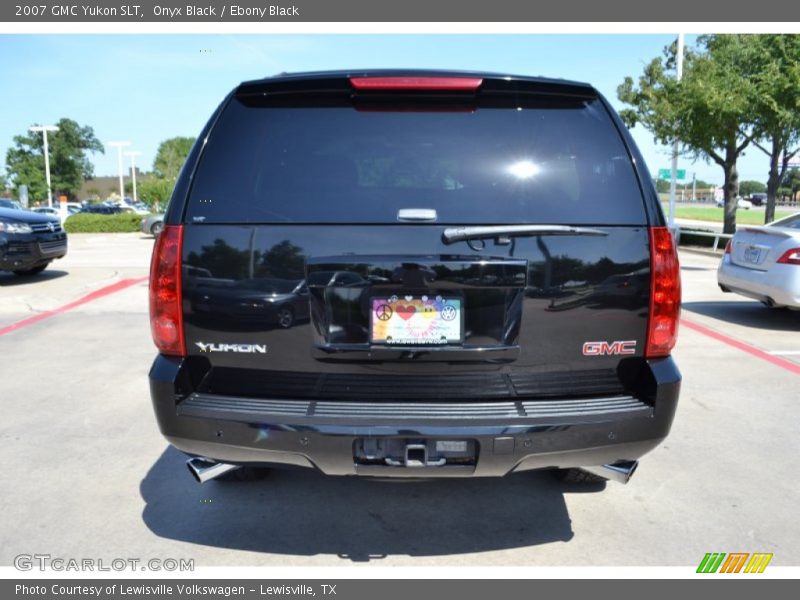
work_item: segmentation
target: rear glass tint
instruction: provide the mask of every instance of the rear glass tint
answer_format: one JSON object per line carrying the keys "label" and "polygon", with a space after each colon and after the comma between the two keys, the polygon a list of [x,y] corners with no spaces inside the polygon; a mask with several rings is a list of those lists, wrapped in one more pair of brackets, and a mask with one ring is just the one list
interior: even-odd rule
{"label": "rear glass tint", "polygon": [[551,100],[509,108],[483,106],[455,109],[393,108],[338,106],[316,107],[266,106],[233,97],[213,129],[194,178],[187,213],[188,221],[288,223],[396,223],[399,209],[420,208],[437,210],[438,223],[540,223],[644,225],[645,218],[642,199],[628,154],[607,112],[598,100]]}
{"label": "rear glass tint", "polygon": [[785,218],[773,223],[772,225],[785,228],[800,229],[800,213]]}

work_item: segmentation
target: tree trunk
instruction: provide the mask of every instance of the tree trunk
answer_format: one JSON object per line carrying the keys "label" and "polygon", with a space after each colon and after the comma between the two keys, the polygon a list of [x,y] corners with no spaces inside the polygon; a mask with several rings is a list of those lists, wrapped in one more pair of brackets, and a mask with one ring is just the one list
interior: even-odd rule
{"label": "tree trunk", "polygon": [[767,202],[765,212],[765,224],[772,222],[774,218],[777,193],[782,178],[779,165],[781,155],[783,150],[782,145],[776,138],[773,138],[773,143],[770,157],[770,163],[769,174],[767,184]]}
{"label": "tree trunk", "polygon": [[729,150],[726,153],[725,162],[723,166],[724,172],[724,183],[723,187],[724,199],[724,222],[723,233],[730,234],[735,233],[738,183],[738,172],[736,166],[736,153]]}

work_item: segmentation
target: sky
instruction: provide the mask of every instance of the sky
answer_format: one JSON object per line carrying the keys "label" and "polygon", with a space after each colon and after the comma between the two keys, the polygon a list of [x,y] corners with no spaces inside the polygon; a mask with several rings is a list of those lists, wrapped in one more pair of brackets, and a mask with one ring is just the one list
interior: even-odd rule
{"label": "sky", "polygon": [[[676,37],[669,35],[569,34],[431,35],[346,35],[324,34],[296,35],[244,35],[154,34],[146,35],[0,35],[0,92],[3,101],[0,116],[0,165],[4,165],[6,153],[14,138],[33,124],[52,124],[64,116],[92,127],[99,141],[131,140],[130,150],[142,152],[135,163],[150,171],[159,143],[172,136],[197,136],[219,101],[239,82],[287,71],[376,68],[431,68],[480,70],[588,81],[604,94],[618,111],[623,107],[616,97],[616,89],[626,76],[639,77],[645,65]],[[639,125],[631,131],[652,173],[670,166],[670,149],[655,145],[651,135]],[[740,179],[766,181],[767,156],[753,148],[739,162]],[[681,158],[678,166],[699,179],[720,184],[723,176],[719,166]],[[117,174],[116,149],[106,147],[106,153],[90,155],[97,176]]]}

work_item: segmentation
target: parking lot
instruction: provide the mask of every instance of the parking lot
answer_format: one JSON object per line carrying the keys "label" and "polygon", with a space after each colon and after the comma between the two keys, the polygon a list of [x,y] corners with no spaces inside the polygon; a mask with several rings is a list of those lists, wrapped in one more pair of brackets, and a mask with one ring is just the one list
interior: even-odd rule
{"label": "parking lot", "polygon": [[392,565],[696,565],[706,552],[773,552],[773,565],[797,565],[800,545],[795,474],[800,471],[800,312],[774,311],[739,296],[721,293],[716,285],[717,257],[682,251],[684,310],[676,357],[684,376],[681,401],[670,438],[643,460],[631,483],[582,487],[559,482],[546,473],[522,473],[499,480],[456,480],[420,483],[390,483],[326,478],[309,471],[279,471],[260,482],[195,484],[185,469],[183,455],[168,447],[156,427],[149,400],[147,374],[154,353],[148,325],[146,279],[152,238],[138,234],[95,235],[71,235],[69,255],[37,277],[24,279],[0,272],[0,339],[3,467],[0,471],[0,565],[10,565],[17,554],[45,553],[62,557],[194,558],[196,565],[340,565],[356,563]]}

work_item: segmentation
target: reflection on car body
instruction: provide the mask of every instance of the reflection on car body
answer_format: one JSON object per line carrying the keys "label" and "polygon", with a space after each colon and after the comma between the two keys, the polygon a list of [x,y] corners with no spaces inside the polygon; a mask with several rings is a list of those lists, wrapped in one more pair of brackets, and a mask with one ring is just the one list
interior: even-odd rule
{"label": "reflection on car body", "polygon": [[226,320],[246,317],[248,322],[277,325],[282,328],[291,328],[296,322],[308,319],[308,289],[304,281],[269,278],[248,279],[236,282],[224,279],[203,276],[202,270],[210,274],[207,270],[194,268],[191,276],[196,278],[196,286],[191,302],[193,312],[214,314],[217,319]]}

